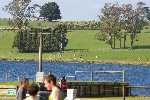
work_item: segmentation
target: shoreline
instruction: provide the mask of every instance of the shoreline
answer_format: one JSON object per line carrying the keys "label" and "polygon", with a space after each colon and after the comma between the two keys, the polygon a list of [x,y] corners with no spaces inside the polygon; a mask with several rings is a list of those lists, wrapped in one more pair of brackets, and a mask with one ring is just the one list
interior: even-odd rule
{"label": "shoreline", "polygon": [[[150,66],[150,62],[146,62],[132,61],[133,62],[123,61],[109,60],[88,60],[80,59],[82,60],[76,59],[78,60],[68,59],[63,59],[65,60],[59,59],[48,59],[50,60],[46,59],[43,59],[43,62],[61,62],[76,63],[84,63],[88,64],[86,63],[91,64],[113,64],[128,65],[139,65]],[[16,59],[1,58],[0,57],[0,61],[19,61],[17,62],[22,61],[39,61],[36,59],[18,59],[14,58]]]}

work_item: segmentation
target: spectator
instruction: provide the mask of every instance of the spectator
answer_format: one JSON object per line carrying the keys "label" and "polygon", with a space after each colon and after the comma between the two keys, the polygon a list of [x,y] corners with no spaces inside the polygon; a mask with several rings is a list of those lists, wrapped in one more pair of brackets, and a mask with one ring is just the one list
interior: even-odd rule
{"label": "spectator", "polygon": [[28,97],[24,100],[37,100],[37,94],[39,90],[39,88],[37,84],[33,84],[31,85],[30,85],[28,89],[29,97]]}
{"label": "spectator", "polygon": [[22,100],[26,98],[27,90],[29,84],[29,80],[26,78],[25,78],[21,80],[21,84],[17,92],[16,96],[16,100]]}
{"label": "spectator", "polygon": [[46,87],[45,87],[44,83],[39,83],[39,90],[42,91],[47,91]]}
{"label": "spectator", "polygon": [[60,86],[62,93],[62,98],[65,98],[67,95],[67,90],[68,86],[67,85],[67,81],[64,75],[60,81]]}
{"label": "spectator", "polygon": [[45,86],[48,90],[49,88],[49,84],[50,86],[52,90],[52,91],[49,97],[49,100],[61,100],[61,92],[59,88],[57,87],[56,82],[56,77],[55,76],[51,74],[52,75],[48,75],[45,79],[44,84],[45,82]]}
{"label": "spectator", "polygon": [[67,82],[65,78],[65,76],[63,76],[60,82],[60,87],[62,91],[66,92],[67,90]]}
{"label": "spectator", "polygon": [[48,84],[48,88],[45,87],[44,80],[42,81],[44,82],[39,83],[39,94],[38,92],[39,97],[38,100],[48,100],[51,90],[50,84]]}
{"label": "spectator", "polygon": [[[44,77],[44,79],[43,84],[47,91],[50,92],[52,91],[52,88],[50,82],[47,81],[51,79],[50,78],[52,74],[50,74]],[[46,83],[46,84],[45,85],[45,83]]]}

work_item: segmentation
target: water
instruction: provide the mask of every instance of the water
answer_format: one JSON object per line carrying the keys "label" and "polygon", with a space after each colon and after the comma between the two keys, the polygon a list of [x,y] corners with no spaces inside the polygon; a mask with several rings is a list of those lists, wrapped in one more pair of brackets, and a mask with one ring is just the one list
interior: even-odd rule
{"label": "water", "polygon": [[[51,72],[55,75],[56,75],[58,79],[63,75],[74,75],[76,70],[83,71],[96,71],[100,70],[102,71],[115,70],[119,71],[120,70],[125,70],[125,81],[129,83],[131,85],[146,85],[150,86],[150,65],[129,65],[111,64],[97,64],[79,63],[60,62],[44,62],[43,65],[43,69],[45,73],[47,73]],[[0,61],[0,82],[8,81],[14,81],[18,80],[18,77],[20,77],[24,75],[32,79],[32,80],[35,79],[36,70],[38,65],[38,63],[34,61]],[[109,74],[104,73],[102,74],[93,74],[93,80],[100,80],[111,81],[115,81],[117,82],[122,80],[122,74]],[[133,89],[132,92],[132,94],[149,95],[150,97],[150,89]],[[91,78],[90,74],[88,73],[78,73],[76,79],[79,80],[90,80]],[[7,75],[7,79],[6,77]]]}

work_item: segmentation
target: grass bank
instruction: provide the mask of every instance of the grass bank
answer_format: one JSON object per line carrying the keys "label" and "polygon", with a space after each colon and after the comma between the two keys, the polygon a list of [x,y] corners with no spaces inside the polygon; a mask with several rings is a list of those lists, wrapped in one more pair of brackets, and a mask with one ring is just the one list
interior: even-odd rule
{"label": "grass bank", "polygon": [[[131,48],[125,49],[111,49],[109,45],[101,41],[96,40],[95,35],[95,34],[100,31],[96,30],[79,30],[69,31],[67,35],[69,40],[69,42],[64,52],[62,53],[58,52],[48,53],[44,53],[43,55],[43,59],[46,60],[51,61],[49,60],[56,61],[54,60],[63,61],[79,61],[83,62],[90,61],[88,62],[107,63],[112,63],[131,64],[150,64],[150,29],[144,29],[141,34],[138,35],[138,41],[135,42],[136,49],[129,49]],[[16,34],[17,33],[11,32],[0,32],[0,59],[11,60],[38,60],[38,53],[19,53],[16,48],[12,48],[13,40],[13,39]],[[129,47],[130,41],[129,36],[128,38],[127,47]],[[117,46],[119,46],[119,42],[117,42]]]}
{"label": "grass bank", "polygon": [[[107,97],[109,98],[106,97],[104,98],[80,98],[76,100],[124,100],[120,97]],[[126,100],[150,100],[150,97],[127,97]],[[15,100],[15,97],[0,97],[0,100]]]}
{"label": "grass bank", "polygon": [[[79,100],[123,100],[123,98],[119,97],[106,97],[102,98],[82,98]],[[138,96],[140,97],[136,96],[138,97],[126,97],[126,100],[150,100],[150,97],[142,97]]]}

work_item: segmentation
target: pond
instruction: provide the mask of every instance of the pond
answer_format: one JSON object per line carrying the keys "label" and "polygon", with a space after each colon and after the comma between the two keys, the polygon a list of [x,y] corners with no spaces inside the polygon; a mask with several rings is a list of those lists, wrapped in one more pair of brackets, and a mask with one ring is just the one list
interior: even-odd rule
{"label": "pond", "polygon": [[[111,64],[94,64],[86,63],[60,62],[43,62],[43,69],[46,74],[50,72],[57,76],[58,80],[62,75],[74,75],[75,73],[75,71],[118,71],[125,70],[125,81],[129,83],[130,85],[134,85],[138,86],[139,85],[143,85],[150,86],[150,65],[129,65]],[[1,60],[0,63],[0,82],[8,81],[17,81],[19,77],[25,75],[31,79],[35,79],[36,69],[37,71],[38,62],[34,61],[5,61]],[[117,82],[122,80],[122,74],[117,73],[115,74],[102,73],[100,74],[97,73],[93,74],[93,80],[98,81],[98,80],[105,81],[113,81]],[[149,95],[150,97],[150,89],[132,89],[132,94],[138,95],[136,94],[145,95]],[[77,80],[89,80],[91,79],[90,75],[91,77],[90,73],[78,73],[76,77]]]}

